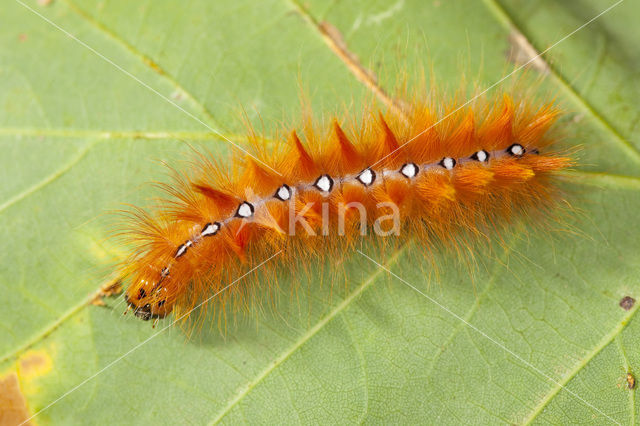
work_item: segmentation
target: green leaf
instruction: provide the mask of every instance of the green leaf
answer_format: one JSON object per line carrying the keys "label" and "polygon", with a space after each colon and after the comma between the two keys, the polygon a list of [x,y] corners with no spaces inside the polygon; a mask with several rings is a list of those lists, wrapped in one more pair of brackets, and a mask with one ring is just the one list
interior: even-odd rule
{"label": "green leaf", "polygon": [[[626,372],[640,372],[640,328],[635,307],[625,311],[618,303],[625,296],[640,298],[637,213],[640,209],[640,65],[639,3],[626,0],[569,37],[562,39],[614,3],[592,0],[568,2],[507,0],[463,1],[206,1],[53,0],[7,0],[0,7],[0,251],[0,321],[0,378],[16,372],[27,409],[38,424],[111,423],[477,423],[634,423],[638,413],[635,390],[627,389]],[[438,278],[413,246],[375,259],[383,268],[354,252],[346,268],[347,286],[330,287],[331,273],[318,273],[291,298],[292,279],[282,280],[277,310],[239,321],[222,337],[214,324],[188,338],[179,328],[151,329],[150,324],[122,315],[123,299],[107,299],[105,308],[87,302],[111,276],[111,266],[123,253],[108,241],[104,217],[123,203],[144,204],[152,194],[143,183],[164,178],[158,159],[179,167],[177,159],[190,157],[187,142],[225,159],[243,136],[242,110],[268,134],[300,118],[299,92],[308,93],[316,114],[331,114],[350,104],[356,109],[377,91],[391,92],[402,75],[415,82],[424,68],[444,87],[456,89],[465,74],[469,85],[487,88],[514,69],[507,52],[550,49],[523,81],[547,70],[539,94],[554,97],[570,112],[562,123],[567,146],[581,145],[581,165],[571,184],[577,215],[568,221],[581,235],[552,238],[534,227],[518,233],[507,255],[485,259],[473,276],[452,259],[437,256]],[[354,77],[357,61],[378,76],[363,82]]]}

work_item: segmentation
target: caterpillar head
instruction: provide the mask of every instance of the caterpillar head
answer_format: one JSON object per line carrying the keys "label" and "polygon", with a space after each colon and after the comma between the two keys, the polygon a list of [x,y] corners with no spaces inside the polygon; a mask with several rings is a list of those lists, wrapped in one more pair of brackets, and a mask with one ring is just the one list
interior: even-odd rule
{"label": "caterpillar head", "polygon": [[150,319],[163,318],[171,312],[175,301],[170,297],[170,293],[168,288],[169,280],[168,272],[164,269],[160,272],[153,270],[149,267],[140,272],[134,279],[124,296],[129,307],[133,309],[134,315],[146,321]]}

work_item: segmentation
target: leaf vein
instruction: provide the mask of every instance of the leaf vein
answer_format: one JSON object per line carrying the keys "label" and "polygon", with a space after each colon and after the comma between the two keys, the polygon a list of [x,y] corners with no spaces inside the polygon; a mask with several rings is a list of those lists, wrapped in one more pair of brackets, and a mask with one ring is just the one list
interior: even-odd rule
{"label": "leaf vein", "polygon": [[583,360],[576,364],[573,369],[568,372],[565,376],[556,382],[557,383],[522,422],[524,424],[530,424],[539,416],[558,393],[581,371],[606,347],[625,329],[632,319],[640,306],[640,304],[636,304],[609,333],[605,335],[595,347],[591,351],[587,353]]}
{"label": "leaf vein", "polygon": [[91,26],[117,43],[138,59],[149,69],[156,73],[170,83],[177,90],[187,98],[206,118],[211,126],[220,129],[220,125],[205,105],[200,101],[190,92],[175,78],[164,69],[155,61],[138,50],[132,45],[83,9],[78,6],[73,0],[63,0],[68,7]]}
{"label": "leaf vein", "polygon": [[[552,65],[547,62],[549,72],[558,85],[564,90],[570,98],[586,112],[590,114],[599,125],[606,131],[612,135],[617,144],[621,149],[638,163],[640,163],[640,151],[628,140],[604,117],[583,97],[569,84],[559,71],[555,69]],[[498,0],[485,0],[484,3],[490,11],[496,18],[507,30],[516,32],[522,35],[533,46],[532,42],[516,24],[514,19],[501,5]]]}
{"label": "leaf vein", "polygon": [[32,186],[15,195],[0,205],[0,213],[31,195],[37,192],[62,176],[82,160],[91,149],[98,143],[96,141],[87,144],[80,150],[79,150],[73,158],[69,162],[59,169]]}
{"label": "leaf vein", "polygon": [[371,71],[365,68],[358,60],[355,54],[349,50],[341,36],[337,30],[327,22],[320,22],[297,0],[291,0],[295,8],[301,15],[319,34],[325,43],[329,48],[344,64],[351,73],[368,89],[374,94],[389,108],[393,110],[400,116],[406,116],[402,104],[390,97],[382,87],[378,83],[376,78]]}
{"label": "leaf vein", "polygon": [[[279,356],[251,381],[240,388],[235,397],[229,400],[227,404],[213,420],[210,424],[217,424],[254,388],[288,359],[308,341],[320,331],[332,320],[336,317],[354,302],[365,290],[371,286],[378,276],[384,273],[385,269],[378,267],[374,272],[357,287],[354,291],[332,310],[327,316],[323,318],[303,335],[288,349]],[[403,247],[394,253],[389,259],[387,266],[395,262],[404,251]]]}

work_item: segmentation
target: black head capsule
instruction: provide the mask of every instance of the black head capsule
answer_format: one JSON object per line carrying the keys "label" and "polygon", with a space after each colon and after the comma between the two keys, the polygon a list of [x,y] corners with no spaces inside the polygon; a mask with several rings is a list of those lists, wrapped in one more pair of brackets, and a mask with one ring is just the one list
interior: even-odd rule
{"label": "black head capsule", "polygon": [[444,157],[438,164],[448,170],[452,170],[455,166],[456,164],[456,160],[450,157]]}
{"label": "black head capsule", "polygon": [[290,199],[291,197],[291,190],[289,186],[285,184],[282,185],[282,186],[278,188],[273,197],[282,201],[286,201]]}
{"label": "black head capsule", "polygon": [[507,148],[507,153],[515,157],[520,157],[524,155],[526,151],[524,147],[521,145],[516,143]]}
{"label": "black head capsule", "polygon": [[490,159],[490,155],[488,152],[484,150],[480,150],[472,155],[470,158],[475,161],[482,162],[486,162]]}
{"label": "black head capsule", "polygon": [[364,170],[357,176],[358,181],[364,185],[365,186],[370,186],[374,182],[376,178],[376,174],[372,169],[368,168]]}
{"label": "black head capsule", "polygon": [[125,296],[125,299],[130,309],[132,309],[135,316],[145,321],[147,321],[155,315],[151,311],[151,307],[148,303],[140,307],[129,301],[128,297]]}
{"label": "black head capsule", "polygon": [[143,306],[144,307],[139,307],[134,310],[134,314],[139,318],[140,318],[145,321],[147,321],[152,318],[153,315],[151,311],[151,307],[148,303]]}
{"label": "black head capsule", "polygon": [[419,170],[419,167],[414,163],[406,163],[401,167],[400,172],[404,177],[409,178],[409,179],[414,177],[418,174]]}
{"label": "black head capsule", "polygon": [[[151,305],[148,303],[141,307],[132,306],[134,309],[134,315],[139,318],[145,321],[152,319],[157,319],[164,318],[166,314],[162,313],[154,313],[151,309]],[[162,306],[159,303],[158,306]]]}
{"label": "black head capsule", "polygon": [[236,212],[235,216],[241,218],[247,218],[251,217],[254,213],[255,209],[253,205],[247,201],[243,201],[245,202],[241,203]]}
{"label": "black head capsule", "polygon": [[[132,302],[126,294],[125,294],[124,298],[128,306],[133,312],[135,316],[145,321],[152,319],[157,319],[164,318],[167,313],[165,312],[152,312],[151,304],[147,303],[142,306],[139,306]],[[167,302],[163,299],[157,303],[158,308],[162,306]]]}
{"label": "black head capsule", "polygon": [[319,190],[327,193],[331,191],[333,187],[334,183],[333,179],[328,175],[327,176],[326,174],[321,176],[315,181],[314,186],[315,187]]}

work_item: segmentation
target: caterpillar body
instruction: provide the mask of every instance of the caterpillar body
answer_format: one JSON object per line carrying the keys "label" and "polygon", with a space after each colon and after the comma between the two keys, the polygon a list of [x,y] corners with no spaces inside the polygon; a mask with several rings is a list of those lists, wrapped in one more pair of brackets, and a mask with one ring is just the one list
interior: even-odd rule
{"label": "caterpillar body", "polygon": [[[144,319],[162,318],[172,312],[187,312],[201,300],[220,291],[246,267],[279,252],[279,263],[290,262],[307,254],[325,256],[336,250],[345,251],[368,231],[376,240],[417,238],[422,246],[470,244],[499,231],[515,217],[549,211],[558,201],[557,172],[573,165],[572,158],[553,150],[554,136],[549,130],[560,112],[553,104],[537,105],[505,95],[492,100],[479,101],[469,106],[439,110],[422,103],[414,103],[402,111],[368,114],[346,131],[334,118],[331,128],[323,135],[306,125],[303,142],[295,131],[268,155],[237,157],[229,168],[202,154],[191,171],[177,176],[173,183],[162,185],[171,197],[153,213],[135,208],[127,235],[135,250],[122,267],[121,274],[131,279],[124,298],[137,317]],[[271,277],[248,284],[238,283],[238,290],[248,286],[272,285]],[[249,135],[259,152],[267,150],[257,137]]]}

